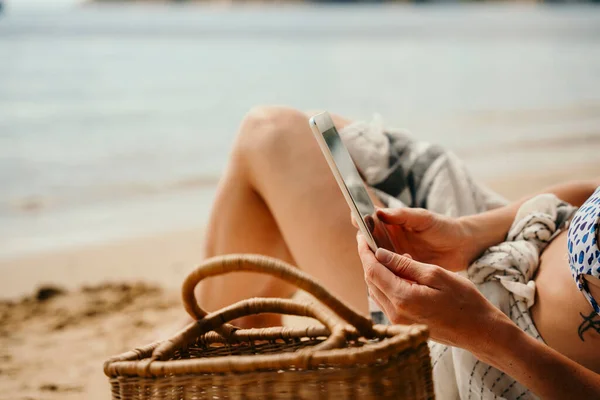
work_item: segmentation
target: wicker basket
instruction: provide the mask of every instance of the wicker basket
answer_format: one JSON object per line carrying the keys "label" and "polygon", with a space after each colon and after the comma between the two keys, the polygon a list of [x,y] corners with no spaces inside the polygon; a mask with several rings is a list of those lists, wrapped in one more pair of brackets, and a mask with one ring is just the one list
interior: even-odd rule
{"label": "wicker basket", "polygon": [[[111,382],[113,399],[342,399],[432,399],[434,395],[426,326],[391,326],[373,325],[371,321],[354,311],[331,294],[313,279],[296,268],[277,260],[257,255],[235,255],[209,259],[187,277],[182,290],[185,309],[197,320],[168,340],[151,344],[109,359],[104,365],[104,371]],[[330,308],[284,299],[258,298],[242,301],[208,315],[199,307],[194,297],[194,288],[202,279],[235,271],[252,271],[274,275],[310,293]],[[276,313],[313,317],[325,325],[301,329],[280,327],[241,330],[227,323],[239,317],[262,313]]]}

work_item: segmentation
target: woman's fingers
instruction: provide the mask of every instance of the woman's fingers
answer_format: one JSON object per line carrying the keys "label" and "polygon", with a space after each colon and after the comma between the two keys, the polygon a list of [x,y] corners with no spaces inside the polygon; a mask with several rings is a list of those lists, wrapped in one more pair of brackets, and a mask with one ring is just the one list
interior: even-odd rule
{"label": "woman's fingers", "polygon": [[357,235],[359,254],[364,269],[365,279],[369,287],[375,287],[381,291],[389,300],[396,315],[400,315],[401,310],[406,307],[415,302],[420,302],[423,298],[426,287],[415,284],[395,275],[390,269],[380,263],[372,252],[361,233]]}
{"label": "woman's fingers", "polygon": [[372,285],[368,285],[369,293],[371,297],[382,311],[388,317],[389,321],[395,324],[412,324],[415,322],[404,314],[402,309],[396,307],[392,301],[378,288],[374,285],[370,284]]}
{"label": "woman's fingers", "polygon": [[[360,232],[357,236],[359,253],[365,273],[365,277],[369,290],[377,304],[381,307],[384,312],[393,323],[413,323],[419,319],[413,319],[416,311],[417,312],[430,302],[436,294],[433,289],[405,279],[394,274],[391,268],[385,266],[380,263],[371,250]],[[413,260],[405,256],[404,259],[412,261]]]}
{"label": "woman's fingers", "polygon": [[391,270],[396,276],[413,281],[419,284],[433,288],[439,288],[440,280],[440,274],[444,273],[443,268],[418,262],[414,260],[408,255],[402,256],[382,248],[378,248],[375,254],[375,258],[382,264]]}
{"label": "woman's fingers", "polygon": [[431,227],[434,221],[434,214],[424,209],[414,208],[400,208],[394,209],[386,208],[386,209],[377,209],[377,215],[380,220],[388,224],[402,225],[406,228],[413,229],[418,231],[427,229]]}
{"label": "woman's fingers", "polygon": [[367,283],[369,295],[385,315],[392,321],[391,313],[395,313],[395,310],[389,298],[378,288],[374,285]]}
{"label": "woman's fingers", "polygon": [[362,234],[357,233],[358,250],[364,270],[365,276],[365,280],[369,283],[376,285],[379,289],[385,293],[393,293],[396,288],[396,283],[399,279],[388,269],[381,265],[374,255]]}

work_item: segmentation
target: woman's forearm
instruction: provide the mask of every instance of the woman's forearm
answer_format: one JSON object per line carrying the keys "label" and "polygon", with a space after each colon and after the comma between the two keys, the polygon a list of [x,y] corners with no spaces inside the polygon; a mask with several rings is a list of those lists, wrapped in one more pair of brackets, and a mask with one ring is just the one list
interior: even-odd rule
{"label": "woman's forearm", "polygon": [[494,326],[490,339],[480,344],[480,349],[470,349],[476,357],[511,376],[541,398],[546,399],[565,399],[570,398],[585,399],[600,398],[600,376],[575,362],[551,348],[528,335],[510,321],[503,319]]}
{"label": "woman's forearm", "polygon": [[529,199],[541,193],[552,193],[562,200],[579,207],[589,197],[600,184],[600,180],[593,180],[591,181],[575,181],[546,188],[541,192],[533,194],[506,206],[479,214],[460,218],[461,222],[465,225],[470,232],[473,238],[473,247],[471,250],[471,256],[474,260],[486,249],[504,241],[518,211],[522,204]]}

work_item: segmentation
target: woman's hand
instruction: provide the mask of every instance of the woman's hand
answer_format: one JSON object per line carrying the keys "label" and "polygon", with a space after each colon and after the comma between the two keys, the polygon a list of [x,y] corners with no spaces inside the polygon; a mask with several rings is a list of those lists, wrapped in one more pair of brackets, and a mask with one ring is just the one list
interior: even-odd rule
{"label": "woman's hand", "polygon": [[469,280],[438,266],[422,263],[414,260],[409,256],[402,256],[379,248],[375,256],[363,236],[359,232],[357,236],[359,253],[364,269],[366,282],[371,296],[392,323],[421,323],[429,326],[432,338],[438,342],[467,349],[475,353],[485,350],[492,339],[492,332],[499,322],[513,323],[503,313],[489,302]]}
{"label": "woman's hand", "polygon": [[453,218],[434,213],[424,209],[414,208],[400,208],[396,209],[378,209],[376,214],[378,219],[383,222],[392,240],[396,253],[408,253],[418,261],[439,265],[451,271],[465,270],[470,264],[481,252],[476,243],[470,224],[465,223],[463,219]]}

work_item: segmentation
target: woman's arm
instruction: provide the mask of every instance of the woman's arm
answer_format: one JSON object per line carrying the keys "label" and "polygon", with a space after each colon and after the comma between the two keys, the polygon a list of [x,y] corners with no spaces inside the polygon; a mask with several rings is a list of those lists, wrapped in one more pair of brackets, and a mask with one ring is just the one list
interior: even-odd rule
{"label": "woman's arm", "polygon": [[363,237],[359,234],[358,247],[370,295],[393,323],[421,323],[429,326],[431,337],[438,342],[468,350],[481,360],[501,370],[532,390],[537,395],[545,399],[561,399],[570,398],[585,399],[600,398],[600,376],[560,354],[546,345],[537,341],[518,328],[509,318],[485,298],[469,280],[438,266],[422,263],[405,256],[395,254],[383,249],[378,249],[376,255],[370,250]]}
{"label": "woman's arm", "polygon": [[550,187],[541,192],[527,197],[503,207],[480,214],[458,218],[453,218],[431,212],[427,210],[415,208],[381,209],[377,211],[377,218],[384,223],[393,240],[396,252],[409,254],[418,261],[439,265],[451,271],[457,271],[464,270],[488,248],[504,241],[507,234],[519,209],[524,202],[540,193],[552,193],[561,199],[579,207],[589,197],[600,183],[599,179],[587,181],[575,181]]}
{"label": "woman's arm", "polygon": [[512,321],[500,320],[494,327],[493,333],[489,339],[481,344],[472,346],[469,350],[480,360],[506,373],[528,388],[542,399],[591,399],[600,397],[600,376],[533,338],[520,329]]}
{"label": "woman's arm", "polygon": [[471,251],[472,262],[484,251],[488,248],[504,241],[507,234],[521,205],[526,201],[539,194],[546,193],[550,193],[555,195],[560,199],[578,207],[582,205],[588,197],[592,195],[594,191],[600,184],[600,179],[596,180],[584,181],[575,181],[557,185],[546,188],[542,192],[527,196],[520,200],[503,207],[478,214],[459,218],[460,223],[464,225],[472,238],[475,246]]}

